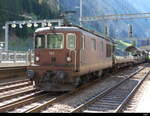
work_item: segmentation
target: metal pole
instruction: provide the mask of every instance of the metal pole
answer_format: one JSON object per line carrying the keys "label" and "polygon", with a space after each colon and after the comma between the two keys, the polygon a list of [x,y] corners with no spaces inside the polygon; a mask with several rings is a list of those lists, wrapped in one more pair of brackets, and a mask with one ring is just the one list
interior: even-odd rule
{"label": "metal pole", "polygon": [[14,51],[14,63],[16,63],[17,59],[16,55],[16,51]]}
{"label": "metal pole", "polygon": [[5,49],[7,52],[8,48],[8,38],[9,28],[8,30],[9,27],[7,22],[5,25]]}
{"label": "metal pole", "polygon": [[0,64],[2,61],[2,51],[0,51]]}
{"label": "metal pole", "polygon": [[133,29],[132,25],[129,24],[128,27],[129,25],[129,30],[128,35],[129,33],[129,38],[132,38],[133,36]]}
{"label": "metal pole", "polygon": [[109,29],[108,25],[105,24],[104,31],[104,33],[106,37],[109,36]]}
{"label": "metal pole", "polygon": [[79,20],[80,22],[80,26],[82,26],[82,22],[83,10],[83,0],[80,0],[80,16]]}
{"label": "metal pole", "polygon": [[58,26],[61,26],[62,22],[60,21],[58,21]]}
{"label": "metal pole", "polygon": [[28,64],[29,63],[30,65],[30,55],[29,57],[30,53],[30,51],[29,49],[26,53],[26,64]]}

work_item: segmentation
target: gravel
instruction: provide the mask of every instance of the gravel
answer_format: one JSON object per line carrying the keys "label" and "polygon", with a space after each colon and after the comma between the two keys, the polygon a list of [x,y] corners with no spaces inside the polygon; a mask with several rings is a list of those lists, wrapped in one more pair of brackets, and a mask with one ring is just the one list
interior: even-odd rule
{"label": "gravel", "polygon": [[[146,79],[138,90],[132,98],[128,103],[128,105],[124,108],[123,112],[128,112],[141,113],[148,112],[146,113],[150,112],[149,106],[150,102],[149,98],[150,94],[150,74],[147,79]],[[148,70],[150,71],[150,67]]]}
{"label": "gravel", "polygon": [[117,83],[125,78],[125,76],[127,76],[139,69],[142,66],[138,66],[138,67],[128,69],[128,70],[120,72],[122,73],[116,74],[115,75],[108,77],[107,75],[107,78],[101,81],[96,84],[85,89],[79,92],[78,92],[71,96],[65,99],[58,103],[53,104],[53,105],[46,109],[47,110],[41,111],[44,113],[54,112],[61,113],[67,113],[72,111],[72,110],[88,100],[94,96],[107,89],[117,84]]}

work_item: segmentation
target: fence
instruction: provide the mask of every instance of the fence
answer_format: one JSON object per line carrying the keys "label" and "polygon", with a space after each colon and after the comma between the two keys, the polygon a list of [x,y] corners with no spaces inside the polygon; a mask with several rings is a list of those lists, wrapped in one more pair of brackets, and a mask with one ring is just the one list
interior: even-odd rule
{"label": "fence", "polygon": [[29,64],[34,62],[34,52],[32,51],[25,51],[27,52],[21,51],[10,51],[0,50],[0,64],[11,64],[9,63],[13,64],[17,64],[22,63],[28,65],[29,65]]}

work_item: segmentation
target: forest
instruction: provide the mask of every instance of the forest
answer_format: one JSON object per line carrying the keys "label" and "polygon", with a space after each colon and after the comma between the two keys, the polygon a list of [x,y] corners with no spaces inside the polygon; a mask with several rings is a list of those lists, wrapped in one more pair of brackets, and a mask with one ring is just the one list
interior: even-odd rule
{"label": "forest", "polygon": [[[59,14],[59,10],[57,6],[57,0],[12,0],[0,0],[0,41],[4,41],[4,32],[2,28],[5,24],[6,21],[13,21],[26,20],[51,19],[57,18]],[[23,46],[27,49],[27,48],[31,48],[32,45],[30,45],[31,41],[27,39],[29,39],[29,34],[30,36],[32,31],[33,33],[34,29],[32,28],[28,28],[24,26],[23,30],[17,27],[16,29],[9,28],[10,31],[9,36],[11,36],[10,41],[10,49],[17,49],[15,46],[19,43],[25,44],[18,48],[19,49]],[[18,40],[18,39],[22,39],[23,40]],[[23,48],[22,50],[24,50]]]}

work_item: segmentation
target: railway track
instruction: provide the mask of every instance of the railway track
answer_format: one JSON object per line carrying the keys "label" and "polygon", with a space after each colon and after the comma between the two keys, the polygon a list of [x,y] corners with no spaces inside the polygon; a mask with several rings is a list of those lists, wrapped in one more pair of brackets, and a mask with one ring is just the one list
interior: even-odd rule
{"label": "railway track", "polygon": [[38,91],[40,92],[36,92],[28,96],[22,98],[18,100],[12,102],[4,105],[0,107],[0,112],[8,112],[8,111],[16,109],[24,106],[28,104],[30,104],[39,100],[42,99],[47,98],[45,97],[49,94],[42,92],[44,91]]}
{"label": "railway track", "polygon": [[[149,75],[150,71],[142,68],[143,69],[141,69],[130,75],[130,76],[119,83],[111,88],[97,95],[90,99],[85,103],[82,104],[73,110],[72,109],[72,113],[75,112],[94,113],[111,112],[121,112],[123,107],[125,106],[128,101],[136,91],[148,75]],[[144,70],[146,70],[146,72],[141,72]]]}
{"label": "railway track", "polygon": [[14,67],[1,67],[0,70],[1,71],[14,70],[25,70],[26,68],[26,66],[18,66]]}
{"label": "railway track", "polygon": [[0,95],[0,102],[1,102],[15,98],[28,94],[30,94],[37,91],[36,89],[35,89],[31,86],[23,88],[16,90],[14,90],[8,93],[5,93]]}
{"label": "railway track", "polygon": [[34,87],[33,89],[33,86],[31,82],[32,81],[27,80],[29,79],[23,79],[25,80],[21,80],[5,83],[1,83],[0,86],[0,108],[3,104],[4,105],[10,102],[10,101],[14,101],[14,100],[27,95],[30,94],[31,94],[37,91]]}
{"label": "railway track", "polygon": [[23,80],[22,80],[11,82],[0,84],[0,92],[12,90],[25,87],[27,86],[31,86],[32,85],[31,81],[30,81],[27,79]]}
{"label": "railway track", "polygon": [[[38,91],[31,86],[29,86],[27,90],[27,88],[22,89],[22,92],[16,92],[10,95],[6,94],[6,95],[0,97],[0,101],[3,102],[8,101],[6,100],[10,101],[3,104],[0,105],[0,112],[13,112],[26,113],[37,112],[41,112],[47,109],[47,108],[52,106],[53,104],[58,103],[64,100],[65,99],[69,98],[70,96],[74,96],[76,93],[81,91],[82,93],[82,90],[87,88],[93,85],[99,81],[99,82],[103,79],[99,79],[85,85],[70,92],[66,93],[57,94],[53,93],[49,93],[49,94],[42,91]],[[129,76],[132,76],[136,74],[144,68],[141,68],[133,74]],[[71,110],[71,112],[76,112],[77,108],[76,109],[74,108],[76,110]],[[10,100],[14,98],[19,98],[15,100]],[[27,79],[26,81],[28,81]]]}
{"label": "railway track", "polygon": [[77,92],[81,91],[81,90],[93,85],[99,81],[101,81],[101,79],[96,79],[98,80],[94,80],[93,82],[88,83],[84,85],[79,88],[75,89],[72,91],[59,96],[52,99],[51,99],[45,103],[37,106],[26,111],[23,113],[31,113],[40,112],[50,106],[53,105],[53,104],[58,102],[62,100],[67,98],[67,97],[71,96]]}
{"label": "railway track", "polygon": [[23,79],[25,80],[20,80],[9,82],[2,83],[1,82],[0,87],[5,86],[13,85],[16,84],[20,83],[29,82],[29,80],[27,79]]}
{"label": "railway track", "polygon": [[[47,107],[51,107],[53,104],[58,103],[58,102],[63,100],[70,96],[71,96],[76,93],[83,90],[84,89],[95,84],[97,82],[99,82],[97,81],[100,79],[96,80],[91,83],[85,85],[79,88],[74,90],[74,91],[64,94],[63,95],[56,98],[52,99],[48,101],[44,104],[42,104],[36,107],[25,112],[26,113],[40,112],[45,110]],[[136,74],[144,68],[138,70],[138,71],[131,75],[129,76],[132,76]]]}
{"label": "railway track", "polygon": [[150,74],[145,80],[142,85],[141,85],[137,91],[133,96],[127,103],[127,105],[123,108],[122,112],[126,113],[135,112],[133,113],[138,113],[142,112],[141,113],[145,112],[149,112],[149,107],[146,106],[149,106],[149,101],[148,103],[149,99],[149,97],[150,91],[149,93],[150,85],[149,87],[150,83],[150,80],[149,82],[150,78]]}
{"label": "railway track", "polygon": [[41,91],[37,92],[36,92],[33,94],[23,98],[10,103],[2,106],[0,108],[0,112],[17,112],[22,113],[30,111],[30,110],[35,108],[36,107],[38,106],[36,105],[43,104],[48,101],[51,100],[51,101],[55,99],[57,99],[57,97],[62,95],[64,93],[48,93]]}
{"label": "railway track", "polygon": [[13,79],[15,77],[25,77],[26,66],[25,68],[25,66],[21,66],[19,67],[4,67],[6,68],[2,67],[0,69],[0,82],[4,82],[3,81],[6,80],[5,82],[7,82],[7,80],[11,79]]}
{"label": "railway track", "polygon": [[[29,80],[25,79],[25,80],[16,81],[7,83],[4,83],[0,85],[0,112],[13,112],[15,110],[25,106],[29,106],[29,105],[37,102],[37,103],[36,107],[37,106],[39,101],[44,99],[45,101],[48,100],[46,101],[53,99],[54,99],[58,96],[60,96],[55,94],[57,93],[50,93],[50,94],[45,92],[36,90],[31,84],[32,84]],[[34,108],[35,106],[34,107],[30,106],[32,107],[27,110],[23,112],[25,112]]]}

